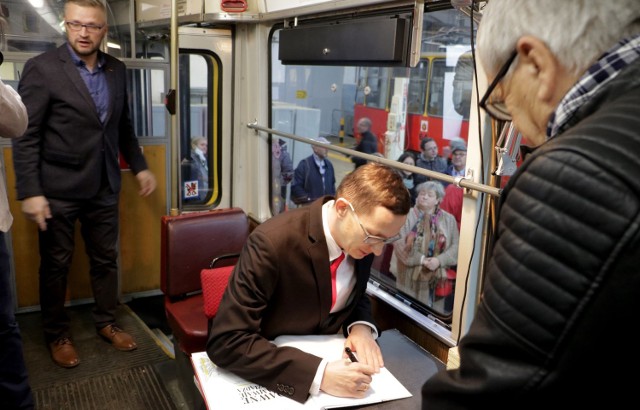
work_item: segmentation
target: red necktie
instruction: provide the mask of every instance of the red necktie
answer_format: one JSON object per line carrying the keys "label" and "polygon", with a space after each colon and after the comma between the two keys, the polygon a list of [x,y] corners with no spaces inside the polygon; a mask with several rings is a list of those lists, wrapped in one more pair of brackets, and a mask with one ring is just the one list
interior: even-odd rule
{"label": "red necktie", "polygon": [[336,276],[338,267],[345,257],[344,252],[341,252],[338,258],[333,261],[330,266],[332,286],[332,298],[331,309],[333,309],[337,297],[336,280]]}

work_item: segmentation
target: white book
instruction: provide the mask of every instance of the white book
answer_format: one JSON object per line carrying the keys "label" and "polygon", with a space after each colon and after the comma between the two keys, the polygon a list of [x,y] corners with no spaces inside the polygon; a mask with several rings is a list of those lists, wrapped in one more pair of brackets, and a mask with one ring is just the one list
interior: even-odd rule
{"label": "white book", "polygon": [[[198,352],[191,355],[196,382],[205,400],[208,410],[293,410],[297,409],[318,410],[369,404],[411,397],[413,395],[385,368],[381,368],[379,373],[374,375],[366,396],[362,398],[343,398],[330,395],[321,391],[318,396],[310,396],[306,402],[302,404],[271,391],[257,384],[249,382],[229,372],[219,368],[209,359],[206,352]],[[315,335],[313,336],[281,336],[272,341],[278,346],[291,346],[331,361],[342,359],[345,340],[342,335]]]}

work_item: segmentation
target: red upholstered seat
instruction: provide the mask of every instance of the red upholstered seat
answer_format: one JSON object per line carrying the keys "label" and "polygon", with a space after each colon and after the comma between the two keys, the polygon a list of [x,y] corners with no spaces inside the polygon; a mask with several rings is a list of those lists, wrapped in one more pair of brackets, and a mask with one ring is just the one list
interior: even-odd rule
{"label": "red upholstered seat", "polygon": [[165,305],[165,309],[169,326],[172,330],[173,336],[178,342],[180,349],[186,353],[191,353],[205,350],[206,343],[208,332],[208,322],[207,318],[203,313],[204,300],[202,294],[198,294],[190,297],[175,301]]}
{"label": "red upholstered seat", "polygon": [[[202,270],[210,267],[213,260],[224,255],[239,254],[246,241],[249,231],[249,222],[244,212],[237,207],[218,210],[162,217],[161,243],[162,251],[161,278],[161,289],[165,295],[165,309],[169,325],[172,331],[176,345],[183,352],[188,355],[194,352],[205,350],[208,330],[208,321],[205,315],[200,274]],[[222,265],[234,264],[236,259],[228,259]]]}

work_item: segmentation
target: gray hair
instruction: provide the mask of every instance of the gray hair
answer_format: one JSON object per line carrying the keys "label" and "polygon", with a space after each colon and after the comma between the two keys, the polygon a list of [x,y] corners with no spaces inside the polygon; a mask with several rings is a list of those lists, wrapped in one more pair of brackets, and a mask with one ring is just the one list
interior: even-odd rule
{"label": "gray hair", "polygon": [[640,29],[640,7],[637,0],[535,0],[490,0],[484,10],[477,34],[478,55],[488,73],[496,73],[501,65],[505,63],[520,37],[530,35],[543,41],[550,49],[562,65],[576,75],[580,75],[603,53],[621,39],[638,33]]}
{"label": "gray hair", "polygon": [[416,190],[417,195],[422,192],[430,191],[434,191],[439,202],[444,198],[445,192],[443,185],[438,181],[430,180],[417,185]]}

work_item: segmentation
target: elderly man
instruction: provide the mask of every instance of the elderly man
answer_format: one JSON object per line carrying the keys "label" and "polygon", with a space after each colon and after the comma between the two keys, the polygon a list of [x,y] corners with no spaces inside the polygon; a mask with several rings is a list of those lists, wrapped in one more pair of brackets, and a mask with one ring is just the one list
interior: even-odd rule
{"label": "elderly man", "polygon": [[510,408],[539,408],[570,403],[572,408],[590,407],[595,402],[605,402],[608,407],[617,408],[637,400],[637,377],[623,377],[640,364],[639,349],[620,347],[620,357],[611,354],[621,335],[637,322],[640,309],[640,160],[640,115],[640,10],[637,0],[598,1],[512,0],[490,0],[485,8],[478,32],[478,54],[491,83],[479,104],[497,121],[512,121],[529,143],[537,147],[511,178],[502,195],[496,236],[479,308],[467,334],[460,340],[460,369],[439,372],[423,385],[423,409]]}
{"label": "elderly man", "polygon": [[[303,159],[299,162],[294,172],[294,177],[291,188],[291,197],[293,202],[298,205],[305,205],[324,195],[335,195],[335,173],[333,165],[328,158],[328,148],[314,145],[312,148],[313,152],[310,156]],[[314,140],[321,143],[329,145],[330,143],[325,137],[319,137]]]}

